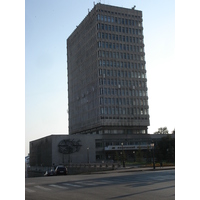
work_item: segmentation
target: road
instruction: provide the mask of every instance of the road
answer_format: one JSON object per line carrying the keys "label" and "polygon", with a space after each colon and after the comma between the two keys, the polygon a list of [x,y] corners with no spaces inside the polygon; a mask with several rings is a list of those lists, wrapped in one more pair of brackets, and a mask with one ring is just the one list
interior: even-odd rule
{"label": "road", "polygon": [[25,180],[25,194],[26,200],[61,200],[65,199],[74,200],[104,200],[121,199],[126,200],[130,199],[151,200],[159,200],[166,199],[168,200],[175,199],[175,170],[162,170],[160,171],[152,171],[130,172],[125,172],[121,173],[117,172],[109,173],[96,174],[86,175],[79,175],[57,176],[49,177],[27,178]]}

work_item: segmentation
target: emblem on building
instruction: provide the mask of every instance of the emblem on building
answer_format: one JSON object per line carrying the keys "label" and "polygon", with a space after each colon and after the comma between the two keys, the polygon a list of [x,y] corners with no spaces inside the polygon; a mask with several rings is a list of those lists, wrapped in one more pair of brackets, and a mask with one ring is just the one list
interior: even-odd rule
{"label": "emblem on building", "polygon": [[74,153],[79,151],[82,145],[80,144],[80,140],[76,140],[72,139],[73,140],[67,139],[63,139],[65,140],[60,141],[58,145],[58,151],[63,154],[69,154]]}

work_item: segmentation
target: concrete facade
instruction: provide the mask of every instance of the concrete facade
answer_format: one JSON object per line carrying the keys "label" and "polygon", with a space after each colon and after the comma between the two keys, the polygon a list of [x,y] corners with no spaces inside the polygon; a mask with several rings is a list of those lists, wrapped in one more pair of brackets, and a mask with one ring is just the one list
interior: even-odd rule
{"label": "concrete facade", "polygon": [[[167,135],[149,134],[122,134],[118,135],[104,134],[75,134],[73,135],[52,135],[30,142],[30,166],[39,166],[48,167],[55,166],[60,164],[64,164],[89,163],[94,163],[111,162],[116,161],[116,154],[120,154],[123,150],[126,155],[126,159],[132,162],[134,157],[133,152],[137,153],[136,152],[140,149],[144,151],[151,149],[152,140],[155,144],[158,140]],[[171,137],[173,138],[176,136],[172,134]],[[59,148],[63,148],[61,152]],[[61,142],[65,141],[65,143]]]}
{"label": "concrete facade", "polygon": [[[96,162],[95,151],[95,138],[98,138],[98,134],[96,137],[91,137],[91,135],[51,135],[46,137],[33,141],[30,142],[30,165],[33,166],[50,166],[62,164],[77,163],[87,163],[89,158],[90,163],[91,162]],[[59,152],[59,143],[64,140],[70,141],[69,142],[69,143],[66,148],[70,148],[72,144],[71,145],[71,141],[80,141],[80,151],[76,152],[69,152],[67,153]]]}
{"label": "concrete facade", "polygon": [[69,126],[69,134],[85,133],[102,134],[147,134],[147,127],[149,124],[148,102],[145,55],[144,50],[142,18],[142,12],[137,10],[105,5],[98,3],[88,14],[72,33],[67,40],[67,59],[68,81]]}

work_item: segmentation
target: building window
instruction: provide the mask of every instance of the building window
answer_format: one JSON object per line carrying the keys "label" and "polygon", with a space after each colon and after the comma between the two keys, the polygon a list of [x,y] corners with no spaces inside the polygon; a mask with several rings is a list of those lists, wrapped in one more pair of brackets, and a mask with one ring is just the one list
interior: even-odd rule
{"label": "building window", "polygon": [[112,105],[115,105],[115,98],[112,98]]}
{"label": "building window", "polygon": [[103,93],[103,88],[100,88],[100,95],[104,94]]}
{"label": "building window", "polygon": [[112,112],[113,116],[115,113],[115,109],[116,108],[112,107]]}
{"label": "building window", "polygon": [[108,115],[108,108],[106,106],[104,110],[106,115],[107,113]]}
{"label": "building window", "polygon": [[100,105],[104,104],[103,103],[103,98],[101,96],[100,101]]}
{"label": "building window", "polygon": [[112,31],[115,31],[115,26],[112,25]]}
{"label": "building window", "polygon": [[104,88],[104,94],[107,95],[107,88]]}
{"label": "building window", "polygon": [[111,112],[111,107],[108,107],[108,113],[110,116]]}
{"label": "building window", "polygon": [[99,60],[99,66],[102,66],[102,60]]}
{"label": "building window", "polygon": [[99,85],[103,85],[103,80],[101,79],[99,79]]}
{"label": "building window", "polygon": [[126,113],[126,108],[123,108],[123,115],[127,114]]}

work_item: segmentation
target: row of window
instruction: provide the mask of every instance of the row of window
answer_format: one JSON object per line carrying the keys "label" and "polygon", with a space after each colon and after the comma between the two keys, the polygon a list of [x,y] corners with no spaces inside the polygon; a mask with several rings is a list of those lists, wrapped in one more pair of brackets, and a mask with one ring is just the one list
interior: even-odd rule
{"label": "row of window", "polygon": [[[103,85],[107,86],[105,85],[112,86],[118,86],[118,88],[125,87],[131,87],[133,89],[137,88],[135,87],[145,88],[147,87],[146,82],[147,81],[139,81],[129,80],[125,80],[109,79],[99,79],[99,85]],[[113,87],[112,89],[114,89]]]}
{"label": "row of window", "polygon": [[[117,54],[121,56],[117,57],[117,58],[121,59],[130,60],[141,61],[145,61],[144,55],[131,54],[127,53],[121,53]],[[102,66],[104,63],[103,64],[101,60],[100,59],[99,66]],[[115,61],[111,61],[113,62],[113,67],[115,62],[116,63]],[[101,57],[101,54],[98,56]],[[111,65],[112,67],[112,62]]]}
{"label": "row of window", "polygon": [[[100,41],[99,41],[97,45],[99,49],[100,48],[111,49],[123,51],[127,51],[134,52],[143,53],[144,51],[144,50],[143,46],[139,46],[124,44],[113,43],[109,42],[111,43]],[[122,60],[124,56],[125,58],[123,59],[129,59],[134,60],[132,59],[136,60],[137,58],[136,59],[136,54],[132,54],[119,52],[115,52],[113,53],[117,54],[118,58],[122,58]],[[105,51],[103,50],[101,51],[99,51],[99,57],[104,57],[105,55]],[[104,55],[103,53],[104,51]]]}
{"label": "row of window", "polygon": [[[98,142],[97,140],[95,148],[96,146],[96,148],[100,147],[109,146],[120,146],[121,149],[122,147],[122,142],[120,141],[102,142]],[[124,146],[129,145],[148,145],[148,144],[147,142],[143,142],[142,140],[142,142],[138,141],[123,141],[123,144]],[[146,131],[144,130],[139,130],[142,131]],[[134,130],[130,130],[128,131],[132,131]]]}
{"label": "row of window", "polygon": [[[122,62],[121,60],[121,62],[113,60],[99,60],[99,66],[105,66],[109,67],[108,66],[112,67],[112,66],[116,67],[136,69],[145,69],[145,65],[142,63],[138,63]],[[103,56],[107,58],[119,59],[122,60],[120,59],[125,59],[126,57],[126,55],[122,53],[116,52],[103,51],[99,51],[98,54],[99,57]]]}
{"label": "row of window", "polygon": [[118,26],[111,25],[107,24],[99,23],[97,25],[97,30],[110,31],[117,33],[119,32],[120,33],[129,34],[136,35],[140,36],[144,34],[143,33],[142,29],[138,29],[126,27]]}
{"label": "row of window", "polygon": [[144,108],[133,108],[117,107],[101,107],[100,110],[100,114],[105,115],[119,115],[117,114],[122,115],[148,115],[148,109]]}
{"label": "row of window", "polygon": [[[143,51],[143,47],[138,47],[138,50],[136,47],[136,51],[132,49],[132,45],[130,45],[131,47],[131,49],[129,49],[129,45],[124,45],[126,44],[122,45],[125,47],[120,47],[120,49],[119,48],[119,46],[116,46],[115,43],[101,42],[100,40],[98,43],[98,48],[108,49],[112,50],[110,49],[123,50],[121,48],[128,50],[126,51],[130,51],[137,52],[135,51],[142,53]],[[145,60],[144,57],[144,55],[133,54],[129,53],[115,52],[114,51],[116,58],[122,59],[143,61]],[[99,51],[98,57],[102,57],[106,55],[102,53],[106,51],[101,50],[103,51]]]}
{"label": "row of window", "polygon": [[99,94],[102,95],[112,95],[119,96],[123,96],[127,95],[126,96],[147,97],[148,95],[146,90],[138,90],[120,88],[121,89],[107,88],[100,88]]}
{"label": "row of window", "polygon": [[101,39],[117,41],[131,43],[143,44],[143,38],[134,37],[130,36],[120,35],[108,33],[100,32],[98,32],[97,35],[98,38]]}
{"label": "row of window", "polygon": [[126,105],[141,106],[148,106],[148,101],[145,99],[125,98],[106,98],[100,97],[99,102],[100,100],[100,105]]}
{"label": "row of window", "polygon": [[141,27],[142,26],[142,22],[137,20],[133,20],[125,18],[115,17],[111,16],[103,15],[98,14],[97,17],[97,21],[107,22],[112,23],[120,24],[124,25],[135,26]]}
{"label": "row of window", "polygon": [[[99,69],[99,76],[102,76],[102,74],[105,79],[105,76],[112,77],[131,78],[146,78],[146,73],[144,72],[131,71],[121,70],[117,70],[103,69]],[[119,67],[118,64],[117,66]]]}

